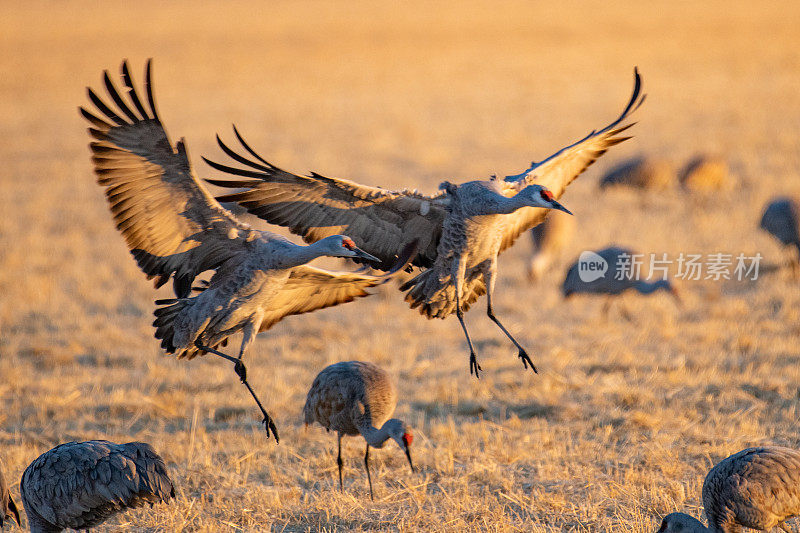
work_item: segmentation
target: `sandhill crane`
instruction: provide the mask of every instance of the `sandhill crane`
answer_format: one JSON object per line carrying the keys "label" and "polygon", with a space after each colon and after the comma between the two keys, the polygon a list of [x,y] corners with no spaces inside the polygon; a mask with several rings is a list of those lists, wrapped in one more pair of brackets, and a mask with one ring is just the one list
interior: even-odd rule
{"label": "sandhill crane", "polygon": [[704,480],[702,492],[703,503],[709,526],[705,527],[699,520],[683,513],[670,513],[663,520],[658,533],[670,533],[674,532],[693,533],[711,532],[724,533],[740,532],[742,527],[768,531],[777,526],[786,531],[790,531],[784,522],[792,517],[800,516],[800,451],[777,446],[765,446],[746,449],[728,457],[712,468]]}
{"label": "sandhill crane", "polygon": [[797,250],[797,254],[794,254],[791,263],[793,271],[797,274],[800,263],[800,201],[794,198],[783,197],[775,199],[768,204],[761,218],[760,227],[772,235],[786,246],[794,246]]}
{"label": "sandhill crane", "polygon": [[[320,256],[375,258],[357,247],[351,238],[341,235],[331,235],[309,246],[296,245],[274,233],[253,230],[220,206],[201,184],[193,172],[183,139],[173,147],[157,113],[151,85],[151,61],[147,61],[145,77],[147,108],[139,97],[126,62],[122,63],[122,79],[127,89],[127,103],[105,71],[104,84],[118,111],[113,110],[89,88],[87,95],[97,109],[96,115],[81,107],[80,112],[91,123],[90,134],[97,140],[90,144],[98,183],[103,186],[114,218],[140,268],[161,287],[173,275],[176,299],[156,300],[155,335],[166,352],[190,359],[208,352],[233,362],[235,371],[261,410],[268,438],[271,432],[279,441],[276,426],[248,382],[242,356],[257,334],[266,330],[286,316],[308,312],[350,301],[369,294],[366,289],[383,282],[406,262],[413,253],[413,244],[406,249],[396,268],[380,277],[363,273],[332,272],[305,265]],[[240,330],[244,334],[237,358],[216,349]],[[216,271],[199,295],[190,298],[192,280],[206,269]]]}
{"label": "sandhill crane", "polygon": [[397,401],[397,393],[394,385],[386,372],[375,364],[358,361],[348,361],[333,364],[322,370],[315,379],[308,393],[303,412],[306,426],[317,422],[328,431],[337,431],[338,449],[337,461],[339,473],[340,490],[343,490],[342,473],[341,440],[343,435],[362,435],[366,442],[364,461],[371,497],[374,501],[369,465],[369,447],[382,448],[387,440],[391,438],[403,449],[413,472],[414,468],[411,457],[410,448],[413,438],[410,427],[401,420],[389,417],[394,413]]}
{"label": "sandhill crane", "polygon": [[119,445],[108,441],[72,442],[61,444],[39,456],[23,472],[20,489],[31,532],[54,532],[66,529],[87,529],[96,526],[116,514],[124,510],[167,501],[175,496],[173,485],[167,473],[163,459],[147,443],[133,442]]}
{"label": "sandhill crane", "polygon": [[543,222],[530,230],[530,234],[533,248],[531,257],[528,267],[528,275],[530,280],[535,282],[542,278],[550,265],[570,242],[575,232],[575,218],[555,212],[549,215]]}
{"label": "sandhill crane", "polygon": [[683,187],[689,190],[701,192],[704,191],[715,191],[727,188],[730,184],[730,179],[728,165],[726,161],[722,158],[717,156],[703,155],[697,155],[689,161],[680,173],[679,179]]}
{"label": "sandhill crane", "polygon": [[20,527],[21,525],[20,518],[18,509],[14,501],[4,475],[4,467],[1,459],[0,461],[0,529],[3,528],[5,520],[8,519],[13,518]]}
{"label": "sandhill crane", "polygon": [[623,112],[615,121],[516,175],[460,184],[442,183],[439,194],[430,196],[407,190],[397,192],[358,184],[347,180],[328,178],[315,173],[304,177],[284,171],[268,162],[254,151],[234,128],[235,135],[249,157],[238,154],[218,139],[219,146],[230,158],[249,168],[237,168],[204,159],[212,168],[247,179],[206,180],[216,185],[250,190],[221,196],[219,201],[235,201],[268,222],[285,226],[309,242],[314,242],[336,231],[344,230],[363,248],[383,261],[384,270],[398,250],[413,240],[419,241],[419,253],[413,263],[424,270],[399,288],[407,292],[406,301],[427,318],[444,318],[455,313],[465,334],[470,351],[470,369],[477,377],[479,368],[472,343],[463,320],[463,314],[480,295],[487,293],[487,315],[517,347],[524,366],[536,370],[526,352],[493,314],[492,295],[496,278],[498,254],[512,245],[520,235],[544,220],[548,209],[567,210],[557,202],[569,184],[610,147],[629,138],[618,135],[633,124],[619,126],[643,101],[640,76],[636,70],[633,94]]}
{"label": "sandhill crane", "polygon": [[675,168],[668,161],[660,158],[639,156],[624,161],[610,170],[600,181],[600,187],[605,188],[611,186],[625,186],[634,188],[663,190],[674,184],[676,180]]}
{"label": "sandhill crane", "polygon": [[[604,294],[609,296],[603,307],[603,314],[607,315],[611,302],[611,297],[632,289],[641,294],[650,294],[660,290],[668,291],[680,306],[680,299],[678,291],[668,279],[662,279],[651,281],[642,280],[632,274],[628,266],[633,264],[636,253],[630,249],[612,246],[590,254],[590,260],[595,261],[600,257],[599,263],[605,262],[607,269],[602,275],[596,270],[598,275],[594,276],[586,272],[581,272],[581,265],[588,262],[580,259],[571,265],[568,270],[562,286],[562,293],[566,299],[575,294]],[[623,315],[630,320],[630,317],[623,309]]]}

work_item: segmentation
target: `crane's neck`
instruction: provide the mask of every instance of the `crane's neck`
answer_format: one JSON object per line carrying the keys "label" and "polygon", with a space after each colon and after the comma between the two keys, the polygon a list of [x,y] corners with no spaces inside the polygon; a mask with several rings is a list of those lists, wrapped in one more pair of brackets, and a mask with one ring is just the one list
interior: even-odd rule
{"label": "crane's neck", "polygon": [[281,268],[291,268],[303,265],[317,258],[328,255],[328,254],[322,241],[318,241],[310,245],[298,245],[292,244],[285,255],[279,261]]}
{"label": "crane's neck", "polygon": [[708,528],[695,517],[681,512],[674,512],[665,517],[661,527],[658,531],[678,531],[686,533],[725,533],[724,528],[720,528],[712,524]]}
{"label": "crane's neck", "polygon": [[374,427],[370,422],[363,423],[358,427],[359,431],[370,446],[377,448],[382,448],[387,440],[392,437],[391,436],[388,429],[389,427],[389,423],[394,419],[390,419],[379,429]]}
{"label": "crane's neck", "polygon": [[487,205],[487,214],[510,214],[523,207],[531,206],[526,199],[526,195],[522,195],[520,190],[520,192],[510,198],[496,192],[492,202]]}

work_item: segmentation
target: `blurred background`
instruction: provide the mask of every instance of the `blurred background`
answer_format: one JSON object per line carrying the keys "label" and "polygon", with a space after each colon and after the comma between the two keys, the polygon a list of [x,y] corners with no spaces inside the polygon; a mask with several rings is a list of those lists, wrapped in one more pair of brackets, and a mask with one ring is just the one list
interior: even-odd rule
{"label": "blurred background", "polygon": [[[30,1],[0,9],[0,450],[13,480],[38,453],[68,439],[148,440],[163,454],[180,489],[176,504],[120,517],[110,528],[157,530],[464,529],[558,531],[653,531],[665,513],[681,508],[699,516],[700,483],[712,462],[747,445],[766,442],[798,446],[800,291],[779,243],[757,227],[765,204],[776,195],[800,194],[800,5],[796,2],[361,2],[138,2],[134,4]],[[525,237],[500,259],[496,312],[529,349],[542,374],[524,374],[509,343],[484,316],[482,300],[467,317],[485,372],[479,383],[468,375],[466,346],[456,320],[426,322],[390,287],[358,303],[286,320],[259,338],[249,355],[250,376],[286,436],[278,447],[264,439],[249,399],[227,366],[213,360],[178,361],[162,356],[150,325],[154,299],[170,292],[154,290],[137,268],[114,226],[91,169],[86,125],[78,113],[87,85],[100,89],[103,68],[116,79],[123,57],[129,60],[139,84],[146,58],[154,57],[154,87],[160,113],[173,142],[184,136],[197,174],[218,177],[199,156],[221,157],[214,135],[231,140],[233,122],[256,150],[283,169],[351,179],[365,184],[433,191],[442,180],[462,181],[516,173],[617,117],[631,92],[635,65],[641,73],[648,99],[635,116],[634,139],[616,147],[570,186],[562,202],[575,213],[575,234],[538,284],[527,281],[530,242]],[[373,480],[383,499],[369,506],[356,443],[348,444],[350,492],[335,489],[335,440],[317,428],[303,432],[299,411],[312,378],[326,363],[364,358],[385,366],[401,385],[399,413],[418,429],[420,475],[410,478],[393,446],[377,455]],[[622,297],[633,322],[614,313],[603,319],[600,298],[561,299],[560,289],[567,267],[580,253],[612,244],[646,253],[762,253],[767,272],[754,282],[700,280],[682,284],[683,309],[663,295]],[[677,173],[698,154],[724,162],[725,185],[693,190],[672,179],[659,188],[598,187],[602,175],[633,157],[659,158]]]}

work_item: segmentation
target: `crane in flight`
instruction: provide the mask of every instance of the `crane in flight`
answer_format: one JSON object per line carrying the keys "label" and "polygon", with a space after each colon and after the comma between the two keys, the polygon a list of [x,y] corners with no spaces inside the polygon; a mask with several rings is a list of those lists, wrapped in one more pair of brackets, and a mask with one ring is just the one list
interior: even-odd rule
{"label": "crane in flight", "polygon": [[[151,81],[151,64],[148,60],[145,75],[146,102],[140,98],[125,61],[122,65],[122,80],[127,90],[127,102],[105,71],[104,86],[117,108],[116,112],[89,87],[87,96],[96,109],[93,113],[81,106],[80,112],[90,123],[89,133],[95,140],[90,143],[97,181],[104,189],[115,220],[140,268],[160,287],[172,278],[176,298],[156,300],[155,334],[165,351],[189,359],[210,352],[234,363],[234,370],[253,397],[261,411],[267,432],[279,439],[275,424],[248,382],[242,356],[258,334],[289,315],[300,314],[344,303],[369,294],[366,289],[382,283],[406,265],[416,250],[412,242],[401,251],[396,265],[381,277],[361,272],[333,272],[306,265],[320,256],[356,258],[369,261],[378,259],[357,247],[351,238],[336,233],[307,246],[297,245],[274,233],[253,230],[219,205],[198,180],[190,164],[183,139],[172,145],[156,110]],[[237,358],[219,351],[229,337],[241,331],[244,335]],[[194,297],[190,296],[194,278],[208,269],[215,272]]]}
{"label": "crane in flight", "polygon": [[470,372],[478,376],[480,368],[462,315],[480,296],[487,293],[487,315],[515,345],[525,368],[536,370],[526,351],[495,316],[492,306],[498,255],[513,244],[520,235],[543,221],[549,209],[568,210],[558,202],[568,185],[609,148],[629,138],[619,135],[633,124],[620,125],[644,102],[639,73],[635,69],[633,94],[620,116],[610,124],[515,175],[456,184],[442,182],[439,194],[427,195],[408,190],[393,191],[320,175],[299,176],[276,167],[253,150],[234,127],[234,133],[246,154],[236,152],[216,137],[223,152],[242,166],[232,166],[204,159],[212,168],[241,178],[237,179],[206,179],[212,184],[239,190],[216,198],[224,202],[236,202],[253,214],[271,223],[287,227],[310,243],[344,231],[363,249],[381,260],[378,269],[390,269],[397,252],[410,242],[418,242],[418,253],[412,263],[423,270],[400,287],[411,307],[430,319],[456,314],[466,337],[470,352]]}

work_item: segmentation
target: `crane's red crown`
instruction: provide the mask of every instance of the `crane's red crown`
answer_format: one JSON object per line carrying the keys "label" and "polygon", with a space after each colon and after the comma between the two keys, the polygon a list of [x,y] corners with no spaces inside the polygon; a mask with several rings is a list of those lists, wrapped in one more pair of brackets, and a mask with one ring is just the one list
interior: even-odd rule
{"label": "crane's red crown", "polygon": [[356,246],[353,240],[349,238],[344,238],[342,241],[342,246],[348,250],[352,250],[356,248]]}
{"label": "crane's red crown", "polygon": [[402,439],[406,447],[410,446],[413,441],[413,435],[409,432],[407,432],[403,434]]}
{"label": "crane's red crown", "polygon": [[542,189],[541,192],[541,197],[548,201],[552,201],[554,198],[554,196],[552,192],[546,189]]}

